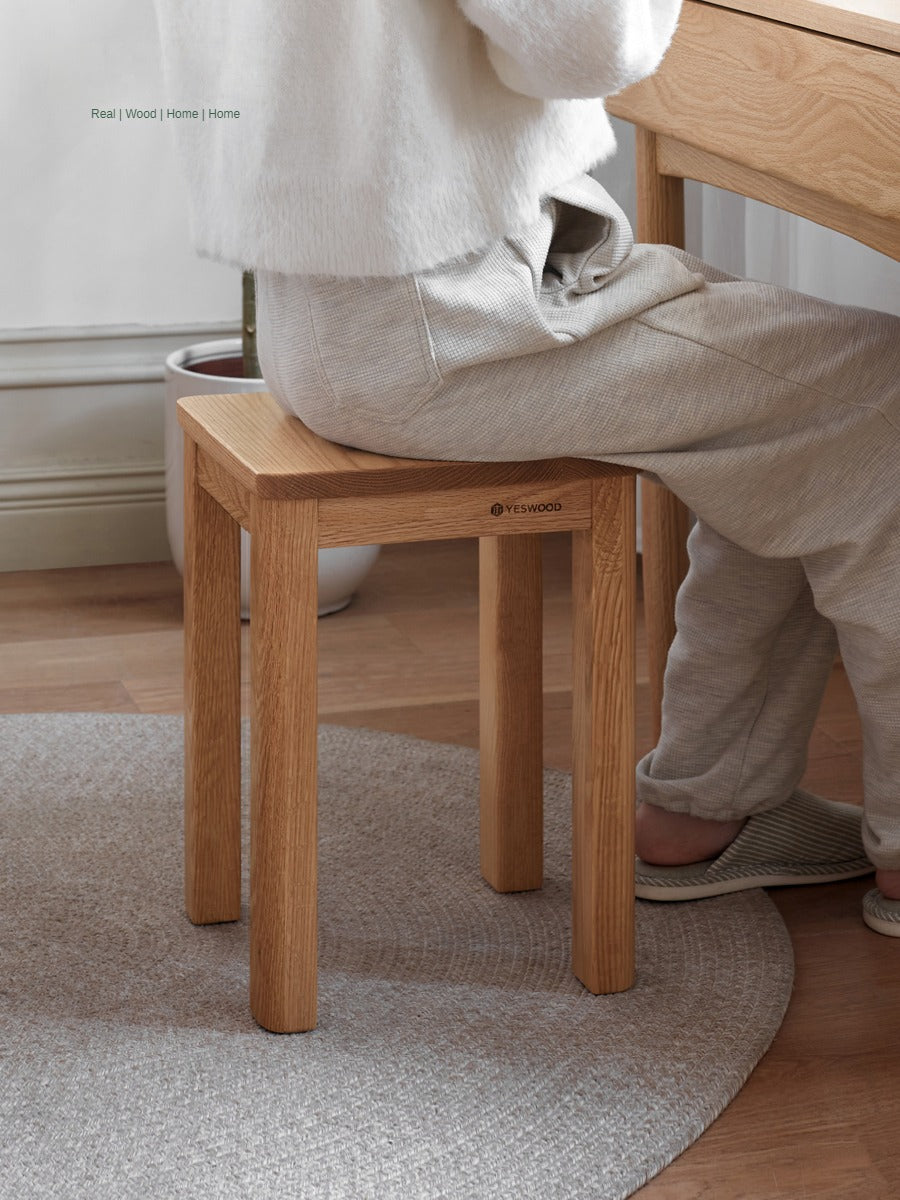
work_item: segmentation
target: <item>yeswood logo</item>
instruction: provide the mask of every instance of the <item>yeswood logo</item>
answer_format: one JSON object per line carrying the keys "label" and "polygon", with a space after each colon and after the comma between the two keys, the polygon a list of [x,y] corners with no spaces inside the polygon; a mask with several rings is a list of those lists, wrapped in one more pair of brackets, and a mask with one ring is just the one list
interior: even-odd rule
{"label": "yeswood logo", "polygon": [[493,504],[490,510],[491,514],[498,517],[503,515],[516,514],[527,514],[562,511],[563,507],[562,503],[557,501],[550,502],[529,502],[507,504],[497,503]]}

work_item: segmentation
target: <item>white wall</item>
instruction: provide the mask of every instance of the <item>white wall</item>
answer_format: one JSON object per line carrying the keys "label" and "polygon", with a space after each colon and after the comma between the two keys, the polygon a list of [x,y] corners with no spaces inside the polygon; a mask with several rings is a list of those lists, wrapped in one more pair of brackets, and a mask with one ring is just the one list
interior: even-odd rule
{"label": "white wall", "polygon": [[184,197],[167,125],[157,122],[91,120],[92,106],[159,106],[163,101],[153,0],[28,0],[28,4],[5,4],[0,49],[0,113],[3,168],[0,172],[0,261],[3,265],[3,286],[0,295],[0,329],[135,324],[158,325],[239,320],[241,286],[234,270],[197,258],[189,245]]}
{"label": "white wall", "polygon": [[169,351],[184,345],[237,332],[240,311],[240,273],[197,257],[189,244],[186,201],[166,124],[91,120],[92,107],[159,107],[163,101],[153,0],[31,0],[26,4],[5,4],[0,42],[0,500],[0,570],[166,558],[169,552],[165,532],[163,424],[163,365]]}

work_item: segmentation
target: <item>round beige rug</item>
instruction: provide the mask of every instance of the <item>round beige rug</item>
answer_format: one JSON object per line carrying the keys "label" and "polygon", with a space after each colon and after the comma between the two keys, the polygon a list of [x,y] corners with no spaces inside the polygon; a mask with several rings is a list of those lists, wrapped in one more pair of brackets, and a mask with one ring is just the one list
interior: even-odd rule
{"label": "round beige rug", "polygon": [[779,1028],[792,985],[792,955],[786,929],[761,891],[683,905],[638,905],[638,982],[618,997],[592,997],[569,970],[569,776],[547,772],[546,884],[541,892],[500,897],[483,884],[478,871],[477,757],[471,751],[385,734],[323,726],[320,735],[320,1021],[314,1033],[275,1037],[257,1028],[247,1010],[247,922],[195,929],[183,915],[181,895],[182,723],[176,716],[75,714],[1,717],[0,812],[3,853],[0,997],[0,1195],[11,1197],[234,1200],[431,1200],[603,1200],[627,1196],[693,1142],[735,1095]]}

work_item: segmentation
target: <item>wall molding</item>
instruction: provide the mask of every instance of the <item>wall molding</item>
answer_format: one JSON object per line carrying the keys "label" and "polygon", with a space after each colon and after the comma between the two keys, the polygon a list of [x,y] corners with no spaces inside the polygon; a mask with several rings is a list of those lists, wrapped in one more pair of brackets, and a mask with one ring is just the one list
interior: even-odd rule
{"label": "wall molding", "polygon": [[150,326],[132,325],[0,330],[0,391],[13,388],[143,382],[163,379],[165,357],[175,349],[195,342],[237,336],[241,330],[236,323],[219,322],[194,325]]}
{"label": "wall molding", "polygon": [[17,374],[11,371],[3,373],[1,387],[21,389],[28,388],[105,385],[119,383],[147,382],[162,379],[162,371],[155,365],[129,368],[96,365],[80,367],[73,365],[66,368],[34,370]]}
{"label": "wall molding", "polygon": [[124,326],[0,331],[0,571],[93,565],[118,562],[159,561],[170,557],[166,532],[163,415],[165,359],[172,351],[194,343],[238,335],[238,324],[219,322],[186,326]]}
{"label": "wall molding", "polygon": [[108,464],[96,469],[39,467],[31,470],[0,469],[0,506],[3,510],[70,507],[74,505],[155,501],[165,490],[165,474],[163,464],[143,466]]}

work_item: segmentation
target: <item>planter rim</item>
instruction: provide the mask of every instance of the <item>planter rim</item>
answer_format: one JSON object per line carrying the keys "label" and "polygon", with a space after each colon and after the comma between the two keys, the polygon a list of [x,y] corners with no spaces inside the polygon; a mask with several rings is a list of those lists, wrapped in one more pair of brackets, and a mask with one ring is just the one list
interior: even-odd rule
{"label": "planter rim", "polygon": [[[192,344],[174,351],[167,356],[165,363],[167,371],[175,374],[188,375],[196,379],[221,379],[222,376],[186,369],[192,364],[221,357],[233,357],[241,351],[241,337],[233,337]],[[262,382],[261,377],[253,377],[246,382]]]}

